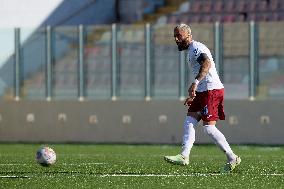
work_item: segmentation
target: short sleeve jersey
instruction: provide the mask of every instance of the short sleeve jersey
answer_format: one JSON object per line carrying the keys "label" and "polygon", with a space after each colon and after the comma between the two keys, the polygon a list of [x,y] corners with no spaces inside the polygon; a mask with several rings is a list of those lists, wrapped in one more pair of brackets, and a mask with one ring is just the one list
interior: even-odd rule
{"label": "short sleeve jersey", "polygon": [[194,78],[198,75],[201,65],[199,64],[197,60],[201,53],[205,53],[211,62],[211,66],[209,70],[209,72],[199,83],[196,91],[199,92],[208,91],[206,90],[220,89],[224,88],[224,87],[219,77],[216,69],[215,64],[210,51],[205,45],[199,42],[195,41],[193,41],[190,45],[188,49],[189,50],[188,55],[189,62],[192,68]]}

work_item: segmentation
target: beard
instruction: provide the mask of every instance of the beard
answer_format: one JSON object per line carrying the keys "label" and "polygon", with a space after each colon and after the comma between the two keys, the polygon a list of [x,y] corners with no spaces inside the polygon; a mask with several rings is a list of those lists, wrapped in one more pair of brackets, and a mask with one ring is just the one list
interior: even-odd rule
{"label": "beard", "polygon": [[177,44],[179,52],[180,51],[182,51],[188,49],[189,44],[185,41],[183,41]]}

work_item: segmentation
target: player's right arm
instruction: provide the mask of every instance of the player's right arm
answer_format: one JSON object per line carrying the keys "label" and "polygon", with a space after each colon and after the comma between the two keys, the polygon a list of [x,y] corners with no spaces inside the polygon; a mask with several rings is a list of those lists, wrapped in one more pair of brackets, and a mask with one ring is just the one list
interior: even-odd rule
{"label": "player's right arm", "polygon": [[201,65],[200,68],[198,75],[194,78],[199,81],[200,81],[205,78],[205,77],[209,72],[209,70],[211,66],[211,62],[210,60],[206,54],[207,53],[201,53],[197,59],[197,62]]}
{"label": "player's right arm", "polygon": [[206,53],[200,53],[197,59],[196,59],[200,66],[199,72],[195,78],[195,80],[191,85],[188,90],[189,97],[185,99],[184,105],[190,106],[191,102],[192,102],[196,95],[196,90],[199,83],[199,81],[200,81],[205,78],[205,77],[209,72],[209,70],[211,66],[211,62]]}
{"label": "player's right arm", "polygon": [[189,91],[189,96],[194,98],[196,95],[196,90],[198,85],[201,80],[205,78],[205,77],[209,72],[210,66],[211,68],[211,62],[206,53],[200,53],[197,59],[196,59],[200,66],[199,72],[195,78],[195,80],[191,85],[189,88],[188,93]]}

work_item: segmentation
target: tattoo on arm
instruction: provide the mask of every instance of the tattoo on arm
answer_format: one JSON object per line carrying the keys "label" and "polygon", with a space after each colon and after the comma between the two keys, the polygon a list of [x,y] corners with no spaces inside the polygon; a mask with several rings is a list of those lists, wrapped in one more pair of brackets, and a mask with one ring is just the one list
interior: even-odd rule
{"label": "tattoo on arm", "polygon": [[208,57],[205,53],[201,53],[199,57],[198,56],[197,61],[201,66],[199,72],[195,79],[199,80],[200,82],[209,72],[209,70],[211,66],[211,63]]}

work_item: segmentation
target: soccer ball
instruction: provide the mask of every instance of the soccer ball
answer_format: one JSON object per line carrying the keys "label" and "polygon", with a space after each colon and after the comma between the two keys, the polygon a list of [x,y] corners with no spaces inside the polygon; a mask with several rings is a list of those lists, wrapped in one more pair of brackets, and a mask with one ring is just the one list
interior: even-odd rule
{"label": "soccer ball", "polygon": [[36,155],[36,160],[40,165],[44,166],[48,166],[53,165],[56,161],[56,154],[54,150],[52,148],[48,147],[41,147],[41,148],[37,150]]}

